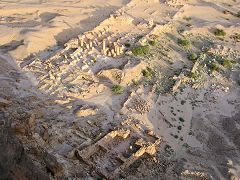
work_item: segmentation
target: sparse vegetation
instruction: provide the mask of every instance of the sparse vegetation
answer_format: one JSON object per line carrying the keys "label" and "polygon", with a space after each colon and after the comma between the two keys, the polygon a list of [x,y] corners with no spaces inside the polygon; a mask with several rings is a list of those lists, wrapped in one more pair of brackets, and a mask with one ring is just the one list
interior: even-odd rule
{"label": "sparse vegetation", "polygon": [[186,47],[190,45],[190,41],[186,39],[178,39],[178,44],[182,46]]}
{"label": "sparse vegetation", "polygon": [[91,60],[95,63],[98,61],[96,60],[98,59],[94,58]]}
{"label": "sparse vegetation", "polygon": [[190,72],[189,72],[187,76],[190,78],[194,79],[198,78],[197,77],[196,73]]}
{"label": "sparse vegetation", "polygon": [[153,73],[152,69],[148,67],[146,69],[142,71],[142,73],[144,77],[148,78],[152,77]]}
{"label": "sparse vegetation", "polygon": [[240,33],[235,33],[235,34],[231,36],[231,38],[237,41],[239,41],[240,39]]}
{"label": "sparse vegetation", "polygon": [[176,138],[180,137],[178,135],[174,135],[174,138],[178,139]]}
{"label": "sparse vegetation", "polygon": [[137,41],[144,37],[143,35],[138,35],[136,38]]}
{"label": "sparse vegetation", "polygon": [[186,143],[185,142],[182,146],[186,148],[187,148],[191,147]]}
{"label": "sparse vegetation", "polygon": [[222,29],[216,29],[214,32],[215,35],[218,36],[226,36],[226,32]]}
{"label": "sparse vegetation", "polygon": [[157,41],[155,40],[149,40],[148,42],[151,46],[155,46],[157,43]]}
{"label": "sparse vegetation", "polygon": [[188,27],[192,27],[192,24],[189,23],[185,25]]}
{"label": "sparse vegetation", "polygon": [[125,45],[125,47],[130,48],[131,46],[131,44],[127,42],[123,45]]}
{"label": "sparse vegetation", "polygon": [[184,16],[183,19],[187,21],[189,21],[193,18],[189,17]]}
{"label": "sparse vegetation", "polygon": [[179,121],[184,122],[185,120],[181,117],[179,117]]}
{"label": "sparse vegetation", "polygon": [[140,85],[139,84],[139,81],[135,80],[133,80],[133,84],[136,86]]}
{"label": "sparse vegetation", "polygon": [[165,148],[165,152],[169,155],[171,155],[174,151],[170,145],[166,144],[164,150]]}
{"label": "sparse vegetation", "polygon": [[191,53],[189,54],[188,55],[188,59],[192,61],[193,61],[197,60],[198,56],[196,53]]}
{"label": "sparse vegetation", "polygon": [[112,90],[112,92],[116,94],[120,94],[124,92],[124,88],[122,86],[118,85],[113,85]]}
{"label": "sparse vegetation", "polygon": [[146,46],[140,46],[132,49],[132,53],[137,56],[143,56],[149,54],[150,50],[150,48],[147,44]]}
{"label": "sparse vegetation", "polygon": [[188,134],[189,135],[193,135],[193,133],[191,129]]}
{"label": "sparse vegetation", "polygon": [[185,100],[181,100],[181,105],[183,105],[187,102]]}
{"label": "sparse vegetation", "polygon": [[213,63],[209,63],[208,66],[212,73],[214,71],[219,71],[220,69],[218,65],[216,64],[218,63],[211,62]]}
{"label": "sparse vegetation", "polygon": [[232,66],[232,64],[230,60],[224,59],[222,63],[223,66],[229,68],[233,67]]}

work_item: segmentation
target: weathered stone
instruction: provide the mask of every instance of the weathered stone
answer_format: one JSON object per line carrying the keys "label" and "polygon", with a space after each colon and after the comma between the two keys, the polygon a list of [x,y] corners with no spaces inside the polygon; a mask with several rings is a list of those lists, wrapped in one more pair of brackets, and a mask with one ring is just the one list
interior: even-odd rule
{"label": "weathered stone", "polygon": [[0,97],[0,107],[5,107],[10,105],[11,103],[11,101],[9,101]]}
{"label": "weathered stone", "polygon": [[62,176],[64,173],[64,169],[62,165],[57,161],[55,157],[50,154],[46,152],[45,152],[43,156],[43,159],[46,165],[47,170],[50,171],[53,176],[58,177]]}

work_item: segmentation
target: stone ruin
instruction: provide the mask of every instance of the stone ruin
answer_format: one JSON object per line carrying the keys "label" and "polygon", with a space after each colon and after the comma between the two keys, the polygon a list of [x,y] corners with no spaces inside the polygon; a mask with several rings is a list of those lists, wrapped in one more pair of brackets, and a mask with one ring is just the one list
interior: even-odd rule
{"label": "stone ruin", "polygon": [[77,156],[79,160],[83,161],[94,168],[96,174],[97,174],[101,177],[108,179],[113,179],[118,178],[119,175],[136,161],[146,154],[152,156],[157,152],[156,147],[161,143],[161,139],[151,131],[145,131],[142,136],[135,132],[131,129],[127,128],[123,128],[114,130],[105,135],[105,136],[94,144],[91,145],[82,150],[77,150]]}
{"label": "stone ruin", "polygon": [[73,40],[66,44],[66,48],[68,49],[73,48],[78,48],[71,54],[71,58],[75,58],[80,54],[86,54],[90,55],[96,53],[94,54],[99,54],[110,57],[115,57],[120,55],[123,54],[124,47],[123,46],[120,41],[120,37],[114,41],[110,38],[114,36],[106,30],[104,29],[101,31],[84,33],[84,34],[79,36],[77,39]]}

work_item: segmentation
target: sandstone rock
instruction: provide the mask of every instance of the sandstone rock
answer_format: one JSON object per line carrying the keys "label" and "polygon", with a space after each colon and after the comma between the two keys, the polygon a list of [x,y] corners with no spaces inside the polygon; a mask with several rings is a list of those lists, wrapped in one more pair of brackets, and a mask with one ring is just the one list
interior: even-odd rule
{"label": "sandstone rock", "polygon": [[33,130],[35,126],[36,121],[35,116],[33,113],[28,120],[28,122],[27,123],[31,131],[32,130]]}
{"label": "sandstone rock", "polygon": [[11,101],[9,101],[0,97],[0,107],[5,107],[10,105],[11,103]]}
{"label": "sandstone rock", "polygon": [[50,137],[47,129],[45,129],[42,137],[45,142],[49,142],[49,139]]}
{"label": "sandstone rock", "polygon": [[15,134],[19,135],[23,135],[23,136],[27,134],[26,128],[22,125],[14,125],[12,128],[12,132]]}
{"label": "sandstone rock", "polygon": [[62,165],[58,162],[54,156],[46,152],[45,152],[43,156],[43,159],[46,165],[46,167],[48,170],[49,171],[50,171],[53,176],[58,177],[62,176],[64,173],[64,169]]}
{"label": "sandstone rock", "polygon": [[82,109],[80,109],[75,112],[75,114],[77,117],[81,117],[92,116],[97,114],[97,111],[95,109],[89,108],[84,109],[86,108]]}
{"label": "sandstone rock", "polygon": [[12,135],[11,130],[12,129],[5,126],[4,130],[2,134],[0,134],[0,179],[15,179],[28,180],[41,179],[48,180],[50,179],[47,173],[43,171],[43,169],[39,166],[35,164],[34,163],[32,159],[27,155],[23,147],[23,146],[19,140],[13,136]]}

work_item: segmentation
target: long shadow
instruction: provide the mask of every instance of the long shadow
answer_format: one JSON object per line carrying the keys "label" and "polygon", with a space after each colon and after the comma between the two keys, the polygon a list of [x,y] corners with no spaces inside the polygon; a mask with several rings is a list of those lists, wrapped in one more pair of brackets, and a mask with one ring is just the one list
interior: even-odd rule
{"label": "long shadow", "polygon": [[64,30],[55,36],[55,38],[58,44],[61,45],[76,37],[82,33],[88,31],[92,29],[101,22],[106,19],[109,15],[110,14],[118,9],[120,7],[114,6],[107,6],[105,7],[97,7],[97,10],[91,13],[91,16],[86,19],[80,21],[79,24],[81,25],[80,27],[70,28]]}

